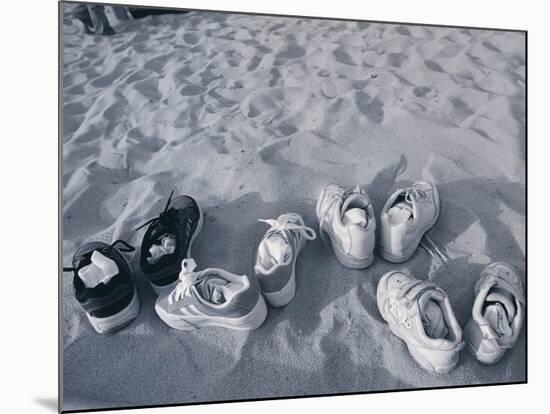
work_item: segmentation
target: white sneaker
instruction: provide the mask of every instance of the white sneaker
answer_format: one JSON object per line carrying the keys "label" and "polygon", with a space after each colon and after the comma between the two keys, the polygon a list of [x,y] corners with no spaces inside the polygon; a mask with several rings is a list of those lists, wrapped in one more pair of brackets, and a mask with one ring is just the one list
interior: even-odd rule
{"label": "white sneaker", "polygon": [[489,265],[482,271],[481,276],[475,287],[476,298],[473,307],[472,316],[465,328],[465,337],[468,350],[480,362],[486,364],[493,364],[499,361],[504,355],[507,349],[513,347],[516,342],[523,325],[525,301],[523,287],[517,272],[508,264],[501,262],[497,262]]}
{"label": "white sneaker", "polygon": [[370,199],[364,190],[358,186],[354,188],[345,189],[339,185],[331,184],[324,188],[317,202],[316,211],[321,237],[324,231],[329,236],[335,255],[342,265],[352,269],[360,269],[368,267],[372,262],[374,258],[375,231],[376,225],[373,209]]}
{"label": "white sneaker", "polygon": [[402,272],[393,271],[385,274],[378,283],[377,294],[377,302],[378,308],[384,320],[388,322],[391,332],[400,338],[406,343],[410,353],[420,366],[425,370],[438,373],[445,373],[451,371],[458,364],[459,352],[463,348],[462,331],[456,319],[447,296],[444,291],[431,282],[415,279]]}
{"label": "white sneaker", "polygon": [[259,245],[254,270],[264,296],[271,306],[280,307],[289,303],[294,298],[296,285],[295,278],[295,269],[297,258],[309,239],[313,241],[316,237],[315,231],[305,225],[302,217],[296,213],[289,213],[278,216],[277,220],[259,220],[270,225],[270,229],[268,229]]}
{"label": "white sneaker", "polygon": [[398,190],[392,194],[384,206],[381,216],[381,238],[380,253],[384,259],[396,263],[404,262],[412,256],[419,244],[424,234],[435,225],[439,216],[440,208],[439,196],[436,186],[428,182],[418,181],[408,188]]}
{"label": "white sneaker", "polygon": [[238,330],[249,330],[259,328],[263,323],[267,314],[267,307],[256,280],[246,275],[237,275],[218,268],[209,268],[195,273],[196,264],[193,259],[183,259],[181,266],[181,271],[179,275],[179,282],[173,290],[166,289],[162,291],[155,304],[155,309],[160,318],[170,327],[181,330],[191,330],[206,327],[223,327]]}

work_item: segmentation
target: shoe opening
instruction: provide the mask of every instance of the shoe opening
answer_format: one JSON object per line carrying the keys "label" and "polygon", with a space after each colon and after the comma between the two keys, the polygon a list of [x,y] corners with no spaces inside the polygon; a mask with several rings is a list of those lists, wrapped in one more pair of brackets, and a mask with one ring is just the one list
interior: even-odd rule
{"label": "shoe opening", "polygon": [[264,269],[268,271],[274,266],[288,262],[291,254],[291,249],[284,237],[276,234],[263,240],[260,244],[258,250],[258,262]]}
{"label": "shoe opening", "polygon": [[435,291],[429,291],[423,295],[419,302],[421,318],[426,335],[432,339],[443,339],[452,342],[456,341],[456,335],[452,327],[452,317],[444,303],[444,298]]}
{"label": "shoe opening", "polygon": [[342,222],[345,226],[352,225],[357,225],[364,228],[368,227],[369,220],[368,209],[369,203],[363,195],[354,193],[347,198],[344,203],[341,210],[341,216]]}
{"label": "shoe opening", "polygon": [[220,272],[215,269],[211,269],[205,274],[201,275],[200,281],[196,285],[196,289],[203,299],[215,305],[221,305],[231,301],[233,297],[245,288],[245,284],[241,278],[226,274],[226,272]]}
{"label": "shoe opening", "polygon": [[412,222],[414,218],[412,199],[407,193],[402,193],[395,199],[392,205],[388,210],[388,214],[389,220],[390,225],[395,226],[409,222]]}
{"label": "shoe opening", "polygon": [[510,292],[498,287],[494,287],[489,290],[482,309],[482,314],[489,325],[499,336],[513,336],[513,331],[512,326],[514,318],[517,313],[517,307],[514,296]]}

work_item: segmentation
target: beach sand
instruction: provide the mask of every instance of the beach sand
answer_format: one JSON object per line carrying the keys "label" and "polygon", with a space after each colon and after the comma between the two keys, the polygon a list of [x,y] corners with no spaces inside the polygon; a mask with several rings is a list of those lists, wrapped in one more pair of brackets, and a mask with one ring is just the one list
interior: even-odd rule
{"label": "beach sand", "polygon": [[[114,335],[96,335],[73,295],[71,273],[63,276],[64,409],[181,403],[525,381],[525,334],[496,366],[482,366],[464,349],[457,368],[446,376],[425,373],[410,356],[403,341],[392,335],[377,310],[375,296],[378,279],[388,270],[406,269],[420,279],[430,279],[446,290],[459,322],[464,326],[471,313],[474,286],[484,265],[501,259],[510,263],[525,277],[525,46],[523,33],[197,12],[149,17],[115,25],[116,36],[86,35],[66,5],[63,21],[63,262],[68,265],[76,248],[85,241],[124,239],[138,247],[144,233],[132,230],[160,212],[170,192],[193,195],[206,213],[205,225],[192,250],[199,268],[218,267],[237,273],[251,273],[256,249],[267,226],[257,221],[291,211],[301,214],[309,226],[316,228],[315,202],[323,186],[333,182],[348,186],[360,184],[367,190],[378,216],[390,192],[420,179],[434,181],[441,196],[441,217],[429,235],[450,260],[445,264],[422,248],[406,263],[396,266],[378,257],[368,270],[348,270],[339,264],[330,247],[319,238],[304,249],[297,264],[297,291],[293,302],[281,309],[270,309],[265,324],[256,331],[240,332],[217,328],[185,332],[168,329],[154,312],[155,295],[142,275],[136,274],[142,310],[134,323]],[[129,257],[136,271],[136,257]]]}

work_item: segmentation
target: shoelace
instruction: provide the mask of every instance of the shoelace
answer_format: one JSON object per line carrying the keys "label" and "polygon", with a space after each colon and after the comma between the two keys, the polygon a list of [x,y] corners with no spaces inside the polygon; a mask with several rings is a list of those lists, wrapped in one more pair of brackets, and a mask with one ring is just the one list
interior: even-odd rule
{"label": "shoelace", "polygon": [[423,190],[419,188],[411,187],[405,190],[405,200],[411,203],[414,201],[417,201],[422,199],[426,197],[427,193]]}
{"label": "shoelace", "polygon": [[[322,227],[322,224],[329,212],[332,208],[334,204],[338,201],[339,197],[335,191],[328,195],[330,196],[330,199],[320,214],[319,221],[319,233],[323,242],[327,243],[327,239],[325,238],[326,232]],[[355,187],[346,189],[342,194],[342,200],[345,200],[349,196],[356,192],[362,194],[363,193],[359,185]]]}
{"label": "shoelace", "polygon": [[179,278],[180,282],[176,286],[174,290],[168,299],[169,303],[173,304],[177,302],[186,296],[190,296],[191,292],[191,287],[195,285],[201,281],[200,274],[193,271],[197,267],[196,262],[192,259],[183,259],[181,267],[182,269],[179,274]]}
{"label": "shoelace", "polygon": [[[135,251],[135,248],[131,245],[125,241],[120,239],[118,239],[112,243],[108,246],[108,254],[109,254],[113,251],[111,250],[117,246],[115,245],[122,244],[124,247],[117,249],[121,252],[127,253]],[[63,272],[68,272],[72,271],[76,273],[77,269],[73,267],[63,267]]]}
{"label": "shoelace", "polygon": [[169,208],[174,192],[173,190],[170,195],[163,211],[158,216],[151,219],[134,229],[134,231],[138,231],[144,227],[153,223],[159,223],[166,226],[172,223],[176,220],[177,216],[177,211],[174,207]]}
{"label": "shoelace", "polygon": [[288,241],[291,232],[296,232],[307,240],[314,240],[316,237],[316,233],[311,227],[306,226],[301,216],[296,213],[288,213],[280,216],[277,220],[271,219],[259,219],[260,222],[263,222],[271,226],[264,236],[263,240],[276,233],[281,233],[285,238]]}

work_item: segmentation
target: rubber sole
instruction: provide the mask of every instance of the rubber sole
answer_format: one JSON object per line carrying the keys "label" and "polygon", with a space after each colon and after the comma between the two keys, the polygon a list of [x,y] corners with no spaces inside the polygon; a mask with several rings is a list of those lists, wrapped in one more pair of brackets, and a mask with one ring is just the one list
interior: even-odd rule
{"label": "rubber sole", "polygon": [[427,227],[427,229],[423,232],[421,237],[417,241],[402,252],[397,254],[384,250],[381,245],[379,249],[379,254],[387,261],[394,263],[402,263],[410,259],[411,256],[413,255],[420,244],[425,234],[434,227],[437,222],[439,218],[440,212],[440,200],[438,192],[437,187],[434,186],[434,197],[436,200],[437,209],[435,218]]}
{"label": "rubber sole", "polygon": [[373,263],[374,259],[374,253],[364,258],[359,259],[349,255],[340,250],[340,249],[337,245],[333,243],[331,238],[331,245],[337,259],[342,265],[350,269],[363,269],[369,267]]}
{"label": "rubber sole", "polygon": [[259,298],[253,309],[247,314],[239,318],[233,318],[217,316],[197,315],[186,315],[169,313],[155,304],[155,309],[158,315],[166,324],[172,328],[180,330],[193,330],[208,327],[220,327],[237,330],[250,330],[259,328],[265,320],[267,315],[267,307],[263,296],[259,294]]}
{"label": "rubber sole", "polygon": [[[191,258],[191,248],[194,241],[198,235],[201,231],[204,223],[204,218],[202,210],[199,204],[197,204],[199,211],[199,221],[195,230],[195,231],[191,237],[187,250],[185,258]],[[160,296],[163,292],[174,289],[179,282],[179,278],[175,278],[177,279],[173,282],[164,286],[159,286],[154,284],[150,282],[151,287],[157,296]]]}
{"label": "rubber sole", "polygon": [[98,333],[102,334],[115,332],[130,324],[138,315],[140,310],[140,304],[139,297],[136,290],[134,290],[134,294],[132,299],[128,306],[116,314],[107,317],[101,318],[94,317],[86,313],[88,319],[93,327]]}

